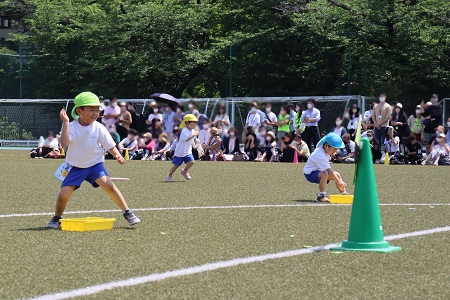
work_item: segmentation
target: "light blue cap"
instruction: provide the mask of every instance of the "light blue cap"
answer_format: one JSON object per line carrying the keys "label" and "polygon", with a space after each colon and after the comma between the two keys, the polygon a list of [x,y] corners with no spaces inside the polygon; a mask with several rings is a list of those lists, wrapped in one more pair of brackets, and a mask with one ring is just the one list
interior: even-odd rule
{"label": "light blue cap", "polygon": [[344,148],[345,146],[343,142],[341,137],[337,134],[333,132],[329,133],[320,140],[317,145],[319,147],[326,143],[332,147],[339,149]]}

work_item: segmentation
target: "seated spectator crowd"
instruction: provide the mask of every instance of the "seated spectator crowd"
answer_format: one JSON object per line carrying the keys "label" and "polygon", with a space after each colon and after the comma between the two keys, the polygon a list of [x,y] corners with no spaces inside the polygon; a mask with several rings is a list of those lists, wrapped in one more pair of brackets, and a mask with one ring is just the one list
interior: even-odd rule
{"label": "seated spectator crowd", "polygon": [[[332,131],[341,136],[345,146],[330,158],[333,163],[354,163],[357,159],[357,146],[354,140],[360,123],[362,136],[369,139],[374,163],[450,165],[450,117],[442,127],[442,108],[438,102],[438,96],[433,94],[429,102],[417,105],[414,113],[408,117],[401,103],[388,104],[386,93],[381,93],[377,102],[371,102],[368,110],[363,112],[357,104],[353,104],[343,116],[336,116],[335,125],[328,130],[318,131],[322,113],[316,107],[316,101],[312,98],[305,102],[287,103],[281,106],[278,115],[273,112],[271,103],[265,103],[262,109],[256,101],[251,102],[242,135],[233,127],[227,114],[225,106],[219,106],[212,120],[198,112],[194,101],[188,102],[188,110],[184,111],[182,104],[175,108],[166,105],[160,108],[155,101],[151,102],[144,116],[139,115],[132,103],[119,102],[113,97],[105,107],[103,96],[99,97],[102,104],[98,121],[106,126],[123,156],[136,160],[171,160],[173,155],[180,131],[179,126],[185,114],[194,114],[198,119],[198,137],[192,140],[194,159],[204,160],[275,162],[306,162],[321,137]],[[50,131],[46,140],[41,137],[39,147],[31,150],[30,156],[38,158],[51,157],[64,157],[64,151],[58,143],[57,137]]]}

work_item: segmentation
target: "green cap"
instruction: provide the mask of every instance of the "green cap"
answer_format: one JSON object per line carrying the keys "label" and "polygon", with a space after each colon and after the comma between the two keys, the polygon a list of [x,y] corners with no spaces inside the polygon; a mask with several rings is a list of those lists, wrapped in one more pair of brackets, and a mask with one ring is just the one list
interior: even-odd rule
{"label": "green cap", "polygon": [[78,120],[79,118],[78,114],[76,112],[76,108],[84,106],[101,106],[98,96],[91,92],[83,92],[79,94],[74,98],[74,104],[75,104],[72,110],[71,114],[74,120]]}

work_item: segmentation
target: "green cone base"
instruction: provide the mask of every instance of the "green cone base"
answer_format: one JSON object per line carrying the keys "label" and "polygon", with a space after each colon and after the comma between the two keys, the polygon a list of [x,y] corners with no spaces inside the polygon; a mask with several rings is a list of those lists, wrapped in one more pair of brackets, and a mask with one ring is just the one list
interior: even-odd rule
{"label": "green cone base", "polygon": [[330,250],[349,251],[356,251],[379,252],[383,252],[388,253],[398,251],[402,249],[401,247],[394,246],[390,246],[389,242],[385,241],[379,242],[371,242],[367,243],[361,242],[357,242],[343,241],[342,246],[336,247],[331,248]]}

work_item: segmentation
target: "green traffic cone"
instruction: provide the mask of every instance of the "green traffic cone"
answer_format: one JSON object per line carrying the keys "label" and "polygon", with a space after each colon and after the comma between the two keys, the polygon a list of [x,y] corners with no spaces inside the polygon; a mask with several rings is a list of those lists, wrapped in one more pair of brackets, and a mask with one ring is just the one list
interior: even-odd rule
{"label": "green traffic cone", "polygon": [[401,250],[401,247],[390,246],[389,242],[385,241],[384,237],[379,206],[375,175],[372,161],[372,157],[369,140],[363,137],[361,140],[359,157],[356,170],[356,179],[349,231],[348,240],[344,241],[340,247],[331,248],[331,250],[371,251],[382,252],[391,252]]}

